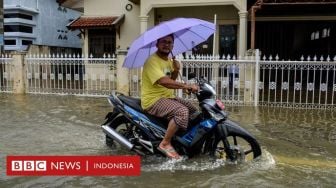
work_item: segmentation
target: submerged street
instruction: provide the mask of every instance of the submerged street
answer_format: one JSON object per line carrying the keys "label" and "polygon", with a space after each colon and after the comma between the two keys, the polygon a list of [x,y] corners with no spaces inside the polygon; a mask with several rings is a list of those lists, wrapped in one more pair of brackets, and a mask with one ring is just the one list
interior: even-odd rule
{"label": "submerged street", "polygon": [[227,107],[231,119],[239,123],[256,137],[262,147],[263,156],[259,160],[245,164],[229,164],[222,162],[210,162],[206,156],[200,156],[180,162],[176,162],[160,157],[143,157],[141,163],[141,175],[137,177],[129,177],[107,176],[102,177],[80,176],[58,176],[54,177],[42,176],[24,177],[6,176],[6,155],[126,155],[133,154],[125,150],[113,149],[105,146],[105,137],[100,128],[106,114],[111,108],[105,98],[93,98],[69,96],[39,95],[18,95],[0,94],[0,183],[1,187],[224,187],[228,186],[249,187],[332,187],[336,185],[336,110],[310,110],[263,107]]}

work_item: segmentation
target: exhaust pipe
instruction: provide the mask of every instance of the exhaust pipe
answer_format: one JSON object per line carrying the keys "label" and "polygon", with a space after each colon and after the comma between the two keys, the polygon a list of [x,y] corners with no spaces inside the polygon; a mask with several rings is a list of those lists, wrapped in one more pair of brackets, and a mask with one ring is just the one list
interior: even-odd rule
{"label": "exhaust pipe", "polygon": [[126,147],[127,149],[132,150],[134,146],[134,144],[130,143],[125,137],[121,135],[113,129],[106,125],[102,125],[103,132],[109,136],[114,140],[118,142],[120,144]]}

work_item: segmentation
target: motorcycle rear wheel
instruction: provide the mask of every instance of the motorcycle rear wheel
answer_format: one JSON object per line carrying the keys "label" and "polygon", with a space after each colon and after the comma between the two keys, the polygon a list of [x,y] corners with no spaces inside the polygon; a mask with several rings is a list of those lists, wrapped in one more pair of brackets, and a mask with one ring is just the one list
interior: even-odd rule
{"label": "motorcycle rear wheel", "polygon": [[[134,128],[128,120],[123,116],[120,116],[118,117],[112,121],[109,127],[115,130],[120,134],[126,138],[127,138],[131,143],[134,138],[135,140]],[[116,142],[110,137],[107,135],[105,137],[105,142],[107,146],[111,147],[116,146]]]}

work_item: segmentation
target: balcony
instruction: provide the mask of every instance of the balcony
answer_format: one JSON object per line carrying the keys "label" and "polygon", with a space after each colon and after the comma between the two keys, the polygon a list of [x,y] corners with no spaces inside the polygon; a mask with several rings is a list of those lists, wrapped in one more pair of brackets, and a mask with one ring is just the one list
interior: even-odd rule
{"label": "balcony", "polygon": [[82,12],[84,12],[84,0],[56,0],[57,3],[59,3],[59,5],[64,7],[76,10]]}

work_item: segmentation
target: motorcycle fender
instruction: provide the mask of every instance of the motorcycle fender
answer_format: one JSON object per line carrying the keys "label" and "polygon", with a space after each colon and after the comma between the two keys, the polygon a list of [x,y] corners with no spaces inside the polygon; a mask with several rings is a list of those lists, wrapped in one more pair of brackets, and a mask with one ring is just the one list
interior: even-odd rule
{"label": "motorcycle fender", "polygon": [[114,109],[113,112],[109,112],[106,116],[105,119],[105,123],[104,121],[103,125],[107,125],[106,124],[111,122],[121,113],[116,109]]}
{"label": "motorcycle fender", "polygon": [[221,135],[219,136],[224,136],[226,137],[230,135],[238,135],[247,136],[252,138],[255,139],[248,131],[241,127],[236,123],[232,121],[227,119],[227,120],[221,123],[217,126],[219,130],[218,130]]}

